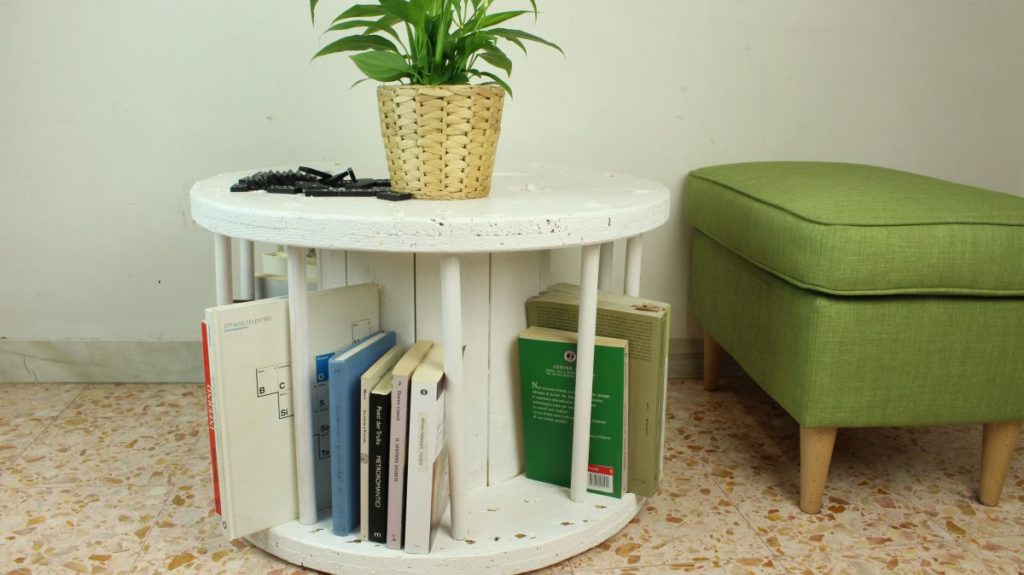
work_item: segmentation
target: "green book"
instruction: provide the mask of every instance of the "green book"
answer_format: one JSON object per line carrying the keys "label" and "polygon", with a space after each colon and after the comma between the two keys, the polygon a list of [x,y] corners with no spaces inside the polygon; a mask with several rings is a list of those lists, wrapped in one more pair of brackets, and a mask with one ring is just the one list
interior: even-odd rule
{"label": "green book", "polygon": [[[518,343],[526,472],[528,478],[568,487],[570,483],[575,392],[577,338],[575,333],[534,327],[521,332]],[[596,337],[588,473],[588,491],[621,498],[627,478],[628,460],[626,455],[628,418],[627,400],[628,394],[628,341],[620,339]]]}
{"label": "green book", "polygon": [[[658,490],[662,474],[662,470],[670,311],[669,304],[647,299],[599,291],[596,332],[600,336],[624,339],[629,342],[629,407],[628,458],[629,476],[625,490],[645,497],[653,496]],[[537,326],[569,331],[576,331],[578,323],[578,287],[570,284],[555,284],[542,293],[528,300],[526,306],[528,326]]]}

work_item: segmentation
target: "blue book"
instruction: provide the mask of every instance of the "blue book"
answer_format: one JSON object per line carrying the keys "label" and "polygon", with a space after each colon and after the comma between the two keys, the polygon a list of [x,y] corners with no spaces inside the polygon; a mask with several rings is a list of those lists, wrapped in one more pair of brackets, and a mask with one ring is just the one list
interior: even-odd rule
{"label": "blue book", "polygon": [[375,334],[340,351],[329,360],[328,370],[329,374],[330,442],[331,464],[331,492],[333,532],[338,535],[348,535],[358,526],[360,513],[359,494],[359,474],[360,376],[386,352],[397,344],[395,332],[389,331]]}

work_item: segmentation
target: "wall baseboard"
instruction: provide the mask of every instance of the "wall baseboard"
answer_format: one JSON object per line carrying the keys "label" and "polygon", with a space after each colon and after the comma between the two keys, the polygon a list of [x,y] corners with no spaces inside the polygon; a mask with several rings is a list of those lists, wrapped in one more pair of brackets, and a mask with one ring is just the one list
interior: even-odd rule
{"label": "wall baseboard", "polygon": [[[87,341],[28,341],[0,340],[0,382],[67,382],[71,383],[146,382],[202,382],[204,378],[200,343],[196,341],[135,342]],[[671,379],[701,379],[703,372],[703,344],[700,338],[675,338],[670,341],[668,373]],[[723,376],[741,376],[743,371],[727,355],[724,359]]]}
{"label": "wall baseboard", "polygon": [[[669,379],[681,379],[690,380],[703,378],[703,338],[674,338],[670,340],[668,374]],[[745,375],[741,367],[726,353],[723,357],[722,364],[722,377],[741,377]]]}
{"label": "wall baseboard", "polygon": [[0,382],[45,382],[100,383],[127,382],[153,383],[204,382],[204,377],[200,341],[30,341],[0,340]]}

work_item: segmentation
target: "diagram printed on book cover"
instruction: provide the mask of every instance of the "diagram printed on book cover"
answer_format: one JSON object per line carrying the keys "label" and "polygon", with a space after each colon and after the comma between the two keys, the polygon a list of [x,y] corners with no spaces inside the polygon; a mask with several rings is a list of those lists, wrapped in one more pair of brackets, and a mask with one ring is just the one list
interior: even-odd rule
{"label": "diagram printed on book cover", "polygon": [[[256,369],[256,394],[258,398],[276,398],[276,415],[278,420],[293,417],[294,413],[290,363],[280,363]],[[316,423],[316,430],[314,436],[317,458],[321,460],[330,460],[329,439],[329,407],[327,379],[327,363],[334,354],[325,354],[316,358],[316,381],[313,386],[313,395],[315,399],[314,416]]]}
{"label": "diagram printed on book cover", "polygon": [[256,374],[256,381],[257,397],[261,398],[270,397],[276,398],[278,419],[292,417],[294,413],[293,409],[292,396],[291,374],[290,363],[281,363],[257,369]]}

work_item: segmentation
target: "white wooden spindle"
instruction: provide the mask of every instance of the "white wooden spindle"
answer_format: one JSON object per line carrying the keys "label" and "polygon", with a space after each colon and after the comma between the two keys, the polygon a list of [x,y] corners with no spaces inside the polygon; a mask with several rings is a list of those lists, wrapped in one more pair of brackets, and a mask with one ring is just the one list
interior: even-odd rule
{"label": "white wooden spindle", "polygon": [[640,288],[640,276],[642,260],[642,245],[643,235],[638,235],[632,237],[627,240],[624,291],[626,295],[635,296],[639,296]]}
{"label": "white wooden spindle", "polygon": [[601,256],[601,248],[595,244],[582,247],[576,373],[570,493],[572,501],[582,501],[586,495],[588,480],[588,471],[594,352],[596,324],[598,280]]}
{"label": "white wooden spindle", "polygon": [[302,524],[310,525],[316,522],[317,518],[314,457],[312,440],[313,434],[312,399],[309,360],[309,338],[306,248],[289,246],[287,250],[288,256],[288,290],[291,356],[291,370],[295,444],[296,474],[298,494],[299,520]]}
{"label": "white wooden spindle", "polygon": [[551,284],[551,264],[552,254],[551,250],[541,250],[539,253],[538,263],[539,277],[539,286],[542,291],[547,289]]}
{"label": "white wooden spindle", "polygon": [[231,304],[233,300],[232,273],[231,256],[231,237],[220,234],[214,234],[215,283],[216,287],[216,302],[218,306]]}
{"label": "white wooden spindle", "polygon": [[240,300],[247,301],[255,299],[255,273],[254,242],[249,240],[239,240],[239,263],[240,277],[239,296]]}
{"label": "white wooden spindle", "polygon": [[599,280],[598,287],[602,290],[611,290],[613,272],[614,246],[614,242],[607,242],[600,245],[600,261]]}
{"label": "white wooden spindle", "polygon": [[446,399],[446,421],[448,437],[448,455],[449,459],[452,536],[455,540],[463,540],[467,537],[468,497],[468,485],[463,404],[464,390],[462,340],[461,267],[459,255],[446,254],[441,257],[441,286],[442,344],[444,348],[444,363],[447,380]]}

